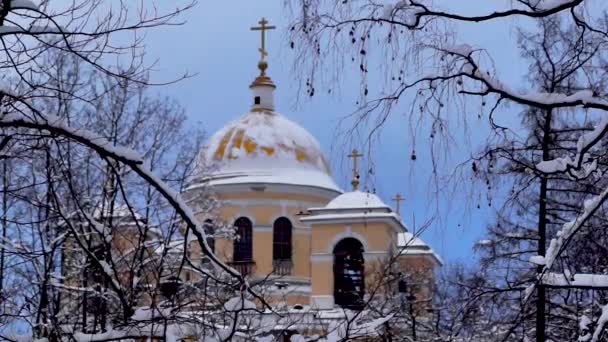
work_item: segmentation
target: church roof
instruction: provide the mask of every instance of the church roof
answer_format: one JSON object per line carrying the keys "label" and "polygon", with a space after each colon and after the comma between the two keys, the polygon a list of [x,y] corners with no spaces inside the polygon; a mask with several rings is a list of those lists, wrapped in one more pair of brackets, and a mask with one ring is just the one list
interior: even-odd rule
{"label": "church roof", "polygon": [[329,167],[318,142],[312,135],[299,125],[280,114],[267,111],[263,112],[253,111],[228,124],[213,135],[200,155],[200,164],[206,166],[209,170],[200,181],[206,181],[210,185],[269,183],[308,186],[321,188],[341,192],[330,175]]}
{"label": "church roof", "polygon": [[439,265],[443,265],[443,261],[439,255],[428,245],[419,237],[414,234],[410,232],[403,232],[398,235],[398,242],[397,246],[400,251],[400,255],[430,255],[436,260]]}
{"label": "church roof", "polygon": [[376,195],[371,193],[359,191],[351,191],[343,194],[337,197],[327,204],[326,209],[351,209],[376,208],[390,208]]}

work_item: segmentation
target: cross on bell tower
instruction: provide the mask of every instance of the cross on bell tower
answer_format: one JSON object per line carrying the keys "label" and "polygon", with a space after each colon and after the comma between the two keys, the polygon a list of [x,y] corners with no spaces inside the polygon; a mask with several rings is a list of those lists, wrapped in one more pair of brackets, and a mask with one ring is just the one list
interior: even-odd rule
{"label": "cross on bell tower", "polygon": [[401,202],[405,200],[405,198],[399,193],[397,193],[395,197],[391,199],[395,202],[395,211],[399,216],[400,214],[400,208]]}
{"label": "cross on bell tower", "polygon": [[352,177],[351,183],[353,191],[357,191],[360,183],[359,179],[360,177],[358,171],[358,158],[362,157],[363,156],[357,149],[353,149],[352,152],[346,157],[353,159],[353,164]]}

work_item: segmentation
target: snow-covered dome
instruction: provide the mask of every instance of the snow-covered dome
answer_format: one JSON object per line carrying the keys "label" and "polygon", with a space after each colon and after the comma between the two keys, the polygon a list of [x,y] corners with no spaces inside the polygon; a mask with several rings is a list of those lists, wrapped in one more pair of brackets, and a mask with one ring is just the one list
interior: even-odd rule
{"label": "snow-covered dome", "polygon": [[378,208],[390,208],[376,195],[371,193],[359,191],[353,191],[342,194],[331,201],[327,204],[326,209],[355,209]]}
{"label": "snow-covered dome", "polygon": [[202,165],[210,168],[211,175],[206,177],[213,185],[224,184],[251,183],[267,183],[311,186],[340,191],[330,174],[329,167],[319,144],[315,138],[302,127],[280,114],[270,111],[253,111],[246,114],[237,120],[229,123],[212,136],[200,156]]}

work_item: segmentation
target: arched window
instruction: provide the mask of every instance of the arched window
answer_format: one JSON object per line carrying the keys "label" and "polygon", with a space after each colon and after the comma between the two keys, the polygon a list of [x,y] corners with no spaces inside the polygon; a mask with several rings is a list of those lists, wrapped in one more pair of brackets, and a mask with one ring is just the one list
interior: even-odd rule
{"label": "arched window", "polygon": [[211,219],[207,219],[204,221],[203,228],[206,235],[206,241],[210,248],[212,252],[215,252],[215,228],[212,220]]}
{"label": "arched window", "polygon": [[234,225],[237,229],[238,238],[234,240],[233,262],[248,262],[252,261],[252,223],[247,217],[241,217],[236,220]]}
{"label": "arched window", "polygon": [[364,284],[364,259],[363,255],[364,249],[362,245],[357,239],[351,238],[345,238],[338,243],[333,250],[334,258],[334,299],[336,304],[346,308],[359,310],[363,308]]}
{"label": "arched window", "polygon": [[273,230],[273,270],[276,274],[283,275],[291,274],[292,266],[292,225],[289,219],[282,217],[274,221]]}

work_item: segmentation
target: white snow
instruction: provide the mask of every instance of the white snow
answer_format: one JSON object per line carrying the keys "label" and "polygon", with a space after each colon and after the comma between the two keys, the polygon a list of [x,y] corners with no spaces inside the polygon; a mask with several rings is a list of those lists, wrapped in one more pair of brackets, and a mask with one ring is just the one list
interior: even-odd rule
{"label": "white snow", "polygon": [[[240,273],[225,264],[211,252],[206,240],[206,235],[202,225],[195,216],[191,209],[185,202],[180,194],[172,189],[145,166],[142,158],[136,151],[120,146],[116,146],[97,134],[88,130],[69,126],[63,119],[52,115],[44,115],[40,113],[31,116],[15,113],[0,115],[0,121],[4,127],[20,127],[44,130],[51,129],[56,132],[94,149],[99,153],[117,160],[129,167],[138,175],[156,189],[160,194],[177,212],[184,220],[188,227],[193,230],[202,249],[216,267],[238,279],[242,278]],[[250,293],[255,293],[244,281],[244,285]],[[116,285],[116,279],[112,276],[112,280]]]}
{"label": "white snow", "polygon": [[491,240],[487,239],[483,239],[478,241],[474,244],[477,246],[490,246],[494,245],[494,242]]}
{"label": "white snow", "polygon": [[398,234],[398,242],[397,246],[399,250],[400,255],[404,256],[411,255],[428,255],[432,256],[439,265],[443,265],[443,261],[439,255],[427,244],[419,237],[414,234],[410,232],[406,232]]}
{"label": "white snow", "polygon": [[[593,160],[592,162],[584,162],[587,158],[587,154],[583,152],[588,150],[593,146],[598,143],[599,139],[605,134],[608,129],[608,115],[601,113],[601,118],[592,131],[584,134],[577,140],[577,154],[573,159],[567,156],[553,159],[554,160],[543,161],[537,164],[536,167],[539,171],[546,173],[554,173],[565,172],[569,167],[574,170],[574,175],[580,178],[583,178],[589,175],[597,169],[597,160]],[[583,167],[581,170],[575,171],[579,164]]]}
{"label": "white snow", "polygon": [[302,186],[313,187],[332,190],[336,192],[341,192],[340,188],[337,186],[331,176],[316,170],[288,168],[268,168],[266,169],[259,168],[255,169],[245,169],[233,172],[225,171],[221,173],[215,173],[210,177],[202,179],[198,182],[193,183],[188,189],[191,190],[199,187],[210,186],[210,187],[240,184],[258,184],[262,185],[267,184],[280,184]]}
{"label": "white snow", "polygon": [[[38,10],[39,6],[34,3],[33,1],[29,0],[12,0],[10,5],[12,9],[23,9]],[[0,5],[0,9],[2,7],[1,3]]]}
{"label": "white snow", "polygon": [[61,29],[57,28],[58,27],[32,25],[28,27],[8,26],[0,26],[0,36],[4,35],[17,34],[56,34],[61,32]]}
{"label": "white snow", "polygon": [[602,313],[596,324],[596,325],[591,342],[597,342],[604,331],[605,326],[608,321],[608,305],[606,305],[602,307]]}
{"label": "white snow", "polygon": [[533,255],[535,256],[531,256],[529,260],[530,262],[536,265],[545,265],[546,262],[544,257],[539,255]]}
{"label": "white snow", "polygon": [[572,275],[561,273],[554,273],[548,272],[543,275],[541,282],[546,285],[557,286],[589,287],[602,288],[608,288],[608,275],[598,274],[578,274]]}
{"label": "white snow", "polygon": [[338,196],[327,204],[325,208],[328,209],[347,209],[380,208],[390,208],[376,195],[371,193],[359,191],[355,191],[351,192],[348,192]]}
{"label": "white snow", "polygon": [[400,0],[399,2],[393,3],[384,4],[382,10],[381,18],[385,20],[394,20],[399,21],[403,23],[408,26],[414,26],[416,23],[418,15],[424,12],[423,8],[419,6],[414,6],[407,0]]}
{"label": "white snow", "polygon": [[235,121],[229,123],[212,136],[209,140],[205,149],[201,151],[199,158],[200,167],[211,169],[211,176],[206,169],[198,172],[206,177],[193,180],[193,186],[203,183],[213,185],[252,183],[272,183],[302,185],[323,188],[341,192],[331,177],[328,164],[319,144],[315,138],[302,127],[278,113],[272,112],[250,112]]}
{"label": "white snow", "polygon": [[473,51],[473,47],[467,44],[461,44],[452,47],[448,50],[452,51],[457,54],[461,55],[466,56],[470,55]]}
{"label": "white snow", "polygon": [[246,310],[254,310],[256,309],[256,305],[252,302],[240,296],[235,296],[224,303],[224,309],[227,311],[233,312],[237,311]]}

